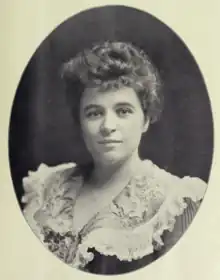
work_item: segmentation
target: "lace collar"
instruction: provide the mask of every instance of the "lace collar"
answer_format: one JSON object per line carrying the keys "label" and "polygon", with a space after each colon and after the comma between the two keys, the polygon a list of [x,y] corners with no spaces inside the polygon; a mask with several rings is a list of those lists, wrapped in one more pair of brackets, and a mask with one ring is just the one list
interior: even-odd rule
{"label": "lace collar", "polygon": [[[150,161],[145,159],[146,170],[146,174],[142,176],[138,176],[134,177],[118,196],[113,199],[111,203],[91,219],[81,232],[80,240],[74,257],[73,266],[83,266],[90,261],[93,257],[92,253],[88,253],[88,248],[94,248],[104,255],[116,255],[118,259],[132,261],[130,260],[141,258],[146,255],[152,253],[154,249],[163,246],[162,235],[165,230],[172,231],[175,223],[176,217],[181,215],[187,206],[184,199],[189,198],[195,202],[203,198],[206,188],[206,183],[198,178],[186,177],[180,178],[169,173],[161,169]],[[53,167],[49,167],[42,164],[36,172],[30,172],[28,177],[23,180],[25,195],[22,200],[27,204],[25,208],[24,213],[29,221],[30,225],[43,240],[41,228],[45,226],[62,235],[71,232],[75,234],[73,227],[74,204],[78,191],[82,185],[83,179],[81,175],[73,176],[77,167],[74,163],[70,163]],[[35,192],[35,197],[28,201],[28,194]]]}

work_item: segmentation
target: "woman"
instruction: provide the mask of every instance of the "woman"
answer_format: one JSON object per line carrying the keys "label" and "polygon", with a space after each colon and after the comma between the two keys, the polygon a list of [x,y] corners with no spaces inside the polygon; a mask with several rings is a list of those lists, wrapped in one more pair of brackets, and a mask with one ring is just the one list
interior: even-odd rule
{"label": "woman", "polygon": [[23,200],[25,204],[24,214],[30,226],[43,243],[56,255],[65,262],[72,266],[92,273],[109,274],[116,274],[128,272],[144,266],[161,256],[180,238],[192,220],[205,193],[206,185],[201,179],[188,177],[179,178],[161,169],[149,160],[141,160],[138,150],[142,135],[147,132],[149,124],[158,120],[162,109],[161,85],[159,75],[146,54],[131,44],[119,42],[105,42],[81,53],[66,63],[62,69],[62,77],[65,83],[68,103],[71,107],[74,118],[79,125],[85,145],[92,157],[92,162],[85,166],[69,163],[51,167],[42,164],[37,171],[31,172],[23,181],[25,193]]}

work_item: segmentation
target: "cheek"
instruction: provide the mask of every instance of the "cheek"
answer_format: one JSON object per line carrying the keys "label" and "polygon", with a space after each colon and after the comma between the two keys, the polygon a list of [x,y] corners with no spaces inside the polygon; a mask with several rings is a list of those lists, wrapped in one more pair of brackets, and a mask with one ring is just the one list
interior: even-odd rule
{"label": "cheek", "polygon": [[82,122],[81,127],[82,133],[84,137],[85,138],[92,141],[94,137],[96,137],[98,133],[99,129],[99,124],[96,122]]}
{"label": "cheek", "polygon": [[130,120],[131,121],[125,123],[122,130],[122,133],[126,139],[127,145],[132,146],[139,145],[140,140],[142,136],[143,130],[143,124],[144,126],[143,120],[140,116],[139,118],[134,118]]}
{"label": "cheek", "polygon": [[133,134],[134,134],[134,132],[138,134],[141,134],[143,130],[144,126],[144,119],[141,114],[140,115],[136,115],[129,119],[130,120],[125,121],[124,126],[124,130],[128,132],[126,133]]}

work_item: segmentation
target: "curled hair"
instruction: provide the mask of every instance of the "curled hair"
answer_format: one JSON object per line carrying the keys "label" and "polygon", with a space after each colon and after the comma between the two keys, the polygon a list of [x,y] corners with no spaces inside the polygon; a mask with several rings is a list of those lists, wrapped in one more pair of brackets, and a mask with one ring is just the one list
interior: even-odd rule
{"label": "curled hair", "polygon": [[124,87],[130,87],[134,89],[140,101],[145,117],[149,118],[151,123],[157,121],[161,114],[163,101],[161,93],[161,81],[158,72],[146,54],[141,50],[133,46],[132,44],[123,42],[108,42],[97,44],[90,49],[86,49],[67,62],[63,64],[62,71],[62,77],[65,83],[68,102],[72,107],[72,111],[77,121],[79,117],[79,105],[80,97],[85,88],[97,88],[101,91],[114,90]]}

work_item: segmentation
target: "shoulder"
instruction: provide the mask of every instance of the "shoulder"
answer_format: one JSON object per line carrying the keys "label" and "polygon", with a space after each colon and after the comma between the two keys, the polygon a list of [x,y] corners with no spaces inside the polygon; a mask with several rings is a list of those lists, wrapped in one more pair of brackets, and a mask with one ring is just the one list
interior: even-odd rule
{"label": "shoulder", "polygon": [[199,209],[201,202],[202,201],[196,202],[191,201],[193,200],[187,199],[187,205],[181,213],[180,215],[176,215],[175,218],[175,222],[171,229],[167,229],[163,232],[162,239],[163,245],[159,252],[159,256],[163,255],[169,251],[182,237],[187,231],[189,227],[193,221]]}
{"label": "shoulder", "polygon": [[207,183],[199,177],[185,176],[180,177],[173,174],[166,170],[161,168],[149,160],[145,160],[146,170],[146,176],[150,182],[154,185],[158,186],[159,188],[163,189],[167,196],[171,198],[173,197],[180,198],[188,198],[195,202],[199,201],[203,198],[207,188]]}
{"label": "shoulder", "polygon": [[54,166],[49,166],[43,163],[39,165],[39,167],[34,171],[28,171],[28,172],[27,176],[22,179],[22,182],[24,191],[24,195],[22,198],[22,202],[26,204],[29,199],[29,194],[34,192],[35,193],[41,194],[41,192],[48,190],[49,187],[53,185],[54,187],[54,183],[57,185],[63,182],[70,176],[75,172],[73,171],[77,168],[75,163],[67,163]]}
{"label": "shoulder", "polygon": [[59,220],[54,217],[59,217],[61,212],[65,208],[65,214],[69,214],[67,210],[71,210],[71,199],[74,199],[74,192],[77,188],[72,188],[72,185],[79,186],[81,177],[74,176],[77,172],[77,165],[74,163],[66,163],[54,166],[49,166],[45,164],[41,164],[35,171],[29,171],[27,176],[23,180],[23,184],[24,194],[22,198],[22,202],[24,203],[24,208],[23,212],[26,219],[28,223],[34,232],[38,235],[40,235],[39,231],[43,225],[52,226],[56,231],[57,227]]}
{"label": "shoulder", "polygon": [[43,163],[41,163],[36,170],[30,171],[32,170],[29,170],[27,176],[23,178],[23,181],[24,189],[29,182],[34,183],[35,181],[39,181],[43,182],[43,181],[56,175],[64,175],[68,173],[73,171],[76,167],[76,164],[74,163],[65,163],[53,166],[50,166]]}
{"label": "shoulder", "polygon": [[137,194],[140,188],[142,189],[141,199],[145,202],[144,204],[150,216],[150,220],[142,227],[143,231],[151,231],[154,237],[156,237],[154,241],[158,246],[158,250],[161,250],[161,253],[166,251],[174,245],[185,232],[193,220],[204,197],[207,187],[207,183],[200,178],[187,176],[179,177],[159,167],[151,161],[145,160],[146,168],[145,176],[140,177],[140,181],[135,182],[134,186]]}
{"label": "shoulder", "polygon": [[166,171],[160,168],[149,160],[144,160],[144,168],[138,176],[134,176],[128,185],[120,195],[114,199],[114,203],[125,212],[132,215],[132,220],[136,216],[141,220],[144,214],[144,220],[152,225],[154,224],[155,228],[160,224],[160,230],[161,232],[167,229],[172,230],[174,225],[177,220],[182,219],[184,225],[189,224],[197,210],[203,198],[207,188],[207,184],[199,178],[186,176],[181,178]]}
{"label": "shoulder", "polygon": [[179,177],[159,167],[155,164],[148,160],[147,165],[148,171],[148,175],[151,179],[154,187],[156,186],[161,189],[164,194],[164,200],[157,214],[158,220],[161,225],[163,224],[162,230],[163,234],[161,237],[162,239],[163,247],[160,251],[160,255],[166,252],[181,238],[181,236],[185,233],[189,226],[192,222],[197,212],[204,197],[205,193],[207,189],[207,183],[200,178],[196,177],[187,176]]}

